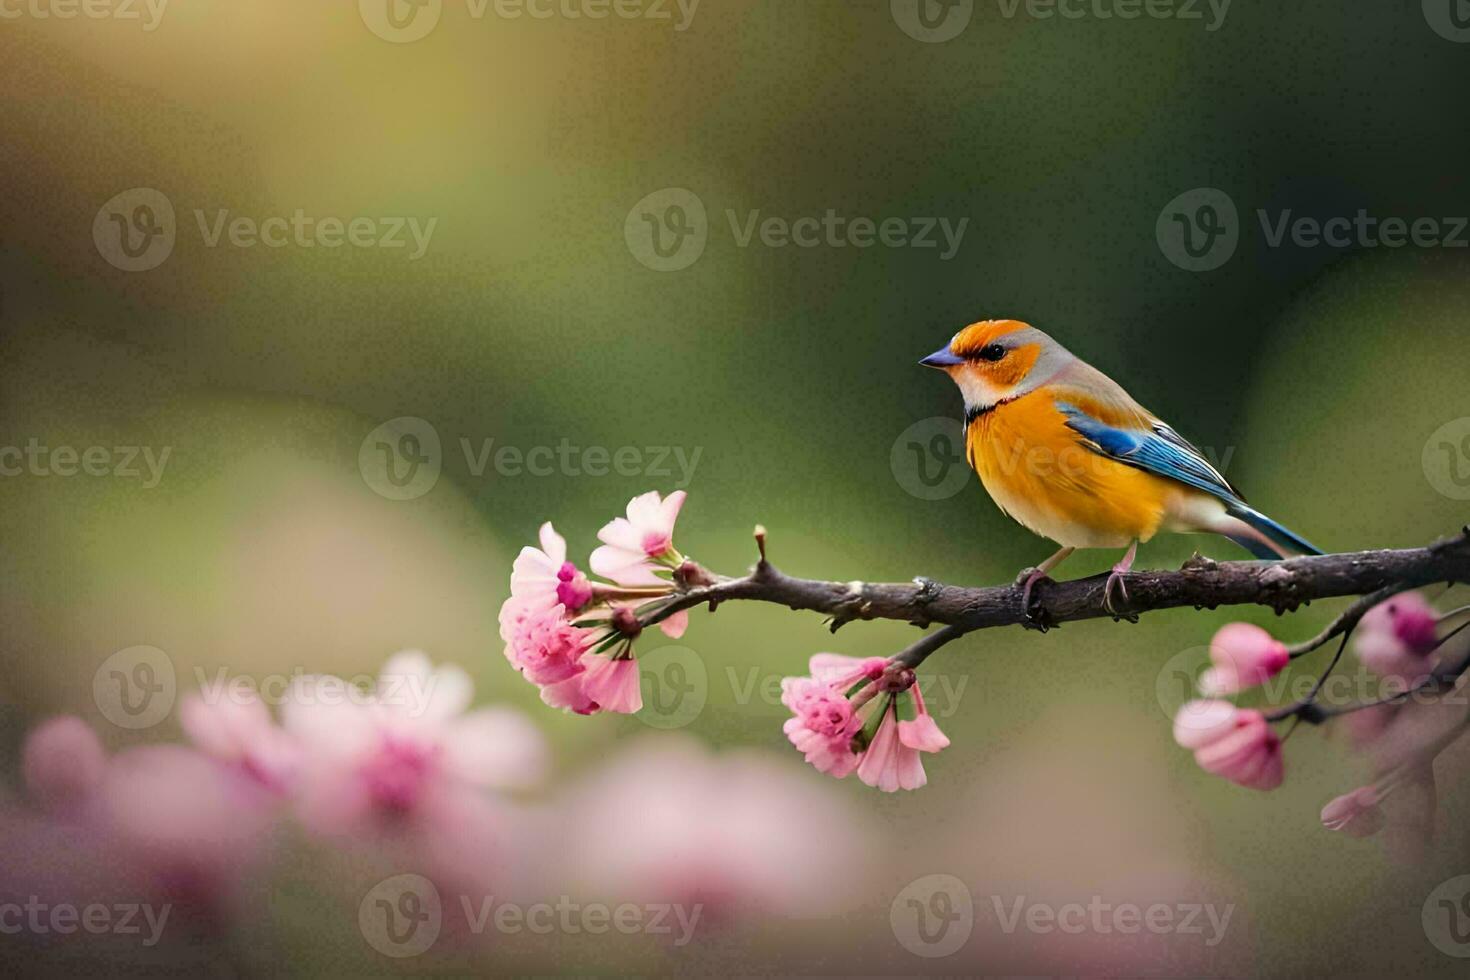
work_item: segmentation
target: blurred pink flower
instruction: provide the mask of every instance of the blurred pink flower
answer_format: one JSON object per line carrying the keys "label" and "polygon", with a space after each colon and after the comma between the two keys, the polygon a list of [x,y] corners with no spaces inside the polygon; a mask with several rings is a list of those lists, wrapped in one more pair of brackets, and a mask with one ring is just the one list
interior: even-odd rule
{"label": "blurred pink flower", "polygon": [[1213,665],[1201,675],[1198,686],[1201,693],[1211,697],[1229,695],[1256,686],[1277,675],[1289,663],[1290,657],[1285,646],[1260,627],[1245,623],[1230,623],[1218,630],[1210,642],[1210,657]]}
{"label": "blurred pink flower", "polygon": [[139,883],[208,922],[226,919],[241,882],[263,858],[268,834],[278,813],[274,796],[242,773],[226,769],[199,752],[178,745],[155,745],[126,750],[110,760],[99,793],[99,828],[110,852],[117,854]]}
{"label": "blurred pink flower", "polygon": [[[840,911],[864,892],[858,876],[873,851],[862,816],[832,794],[827,786],[768,756],[744,751],[713,753],[687,736],[668,733],[637,740],[601,761],[557,801],[562,829],[553,833],[564,868],[559,878],[578,892],[619,900],[680,904],[688,911],[699,905],[696,936],[712,924],[742,917],[821,916]],[[589,828],[610,828],[612,838]]]}
{"label": "blurred pink flower", "polygon": [[545,522],[539,529],[540,548],[524,546],[512,565],[511,596],[537,607],[561,603],[570,612],[575,612],[586,606],[593,598],[593,589],[585,575],[568,559],[565,539],[555,531],[551,522]]}
{"label": "blurred pink flower", "polygon": [[1354,648],[1363,664],[1381,677],[1398,679],[1412,685],[1427,676],[1431,669],[1431,655],[1438,645],[1436,632],[1437,616],[1425,598],[1419,592],[1406,592],[1394,596],[1377,605],[1363,616],[1354,632]]}
{"label": "blurred pink flower", "polygon": [[1176,714],[1173,731],[1175,740],[1181,747],[1192,750],[1200,748],[1224,736],[1234,729],[1236,717],[1240,709],[1230,702],[1222,700],[1197,700],[1185,703]]}
{"label": "blurred pink flower", "polygon": [[594,572],[625,586],[666,584],[654,572],[656,559],[672,565],[679,557],[672,544],[673,529],[686,495],[684,491],[676,491],[663,498],[654,490],[631,499],[626,510],[626,517],[615,518],[599,531],[598,536],[605,544],[592,552],[589,563]]}
{"label": "blurred pink flower", "polygon": [[1280,740],[1260,711],[1239,708],[1228,731],[1213,730],[1214,737],[1195,749],[1195,761],[1207,772],[1218,775],[1244,787],[1263,790],[1275,789],[1282,783],[1284,773]]}
{"label": "blurred pink flower", "polygon": [[451,664],[434,667],[422,652],[404,650],[384,665],[376,688],[368,694],[333,676],[297,677],[282,707],[283,726],[298,741],[303,757],[300,797],[303,818],[316,829],[332,832],[385,826],[432,812],[443,798],[463,791],[524,786],[538,781],[545,767],[546,749],[538,731],[520,715],[503,709],[485,708],[465,713],[474,692],[465,671]]}
{"label": "blurred pink flower", "polygon": [[1384,826],[1384,816],[1379,808],[1380,798],[1374,786],[1364,786],[1336,798],[1329,802],[1321,811],[1321,821],[1327,829],[1342,832],[1348,836],[1357,838],[1369,836],[1379,831]]}
{"label": "blurred pink flower", "polygon": [[201,692],[186,695],[180,705],[180,724],[188,739],[204,753],[230,765],[236,766],[264,786],[276,792],[284,792],[289,788],[299,762],[297,745],[285,731],[275,725],[268,708],[254,691],[234,691],[223,683],[205,685]]}
{"label": "blurred pink flower", "polygon": [[95,732],[82,719],[72,716],[60,716],[45,721],[30,732],[24,743],[22,769],[29,799],[41,809],[54,814],[75,813],[86,806],[101,783],[106,765],[105,751]]}
{"label": "blurred pink flower", "polygon": [[[795,714],[782,727],[791,742],[817,770],[840,779],[855,771],[861,781],[886,792],[923,787],[927,781],[919,752],[937,752],[950,744],[926,708],[911,670],[899,668],[882,658],[854,658],[820,652],[810,659],[811,677],[786,677],[782,683],[782,701]],[[907,699],[911,699],[914,718],[900,721],[900,712],[909,708]],[[863,734],[871,726],[870,738]]]}

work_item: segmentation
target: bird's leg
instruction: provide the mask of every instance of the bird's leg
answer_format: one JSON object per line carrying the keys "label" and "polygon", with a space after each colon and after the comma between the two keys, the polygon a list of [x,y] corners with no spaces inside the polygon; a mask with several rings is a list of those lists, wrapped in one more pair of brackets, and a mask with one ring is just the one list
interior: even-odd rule
{"label": "bird's leg", "polygon": [[1023,608],[1028,619],[1033,622],[1039,622],[1030,607],[1033,588],[1038,582],[1048,579],[1049,573],[1075,551],[1074,547],[1063,547],[1036,567],[1023,569],[1016,579],[1016,584],[1023,586]]}
{"label": "bird's leg", "polygon": [[1123,559],[1114,565],[1105,583],[1104,592],[1104,605],[1108,612],[1116,618],[1127,614],[1118,611],[1113,602],[1113,592],[1115,587],[1123,603],[1127,604],[1128,596],[1123,576],[1130,571],[1136,556],[1137,540],[1134,540],[1130,545]]}

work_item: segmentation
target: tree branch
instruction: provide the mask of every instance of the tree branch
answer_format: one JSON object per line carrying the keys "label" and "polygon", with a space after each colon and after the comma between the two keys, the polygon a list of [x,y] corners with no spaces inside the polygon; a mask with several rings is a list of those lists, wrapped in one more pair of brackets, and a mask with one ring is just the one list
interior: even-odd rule
{"label": "tree branch", "polygon": [[[650,614],[643,625],[652,625],[681,610],[733,600],[757,600],[829,615],[834,630],[855,619],[891,619],[922,626],[938,623],[953,627],[923,638],[899,656],[916,663],[946,642],[968,631],[1014,625],[1043,629],[1066,622],[1115,616],[1105,607],[1105,574],[1058,583],[1044,580],[1033,589],[1031,611],[1023,607],[1021,586],[967,587],[941,584],[920,578],[911,583],[834,582],[796,578],[783,573],[766,559],[764,528],[757,531],[761,559],[747,576],[716,576],[690,561],[674,576],[680,591]],[[1459,535],[1419,548],[1366,551],[1294,558],[1281,561],[1216,561],[1196,555],[1175,571],[1136,571],[1125,575],[1129,616],[1176,607],[1212,608],[1229,605],[1265,605],[1282,614],[1312,600],[1409,589],[1435,583],[1470,581],[1470,529],[1468,525]],[[1331,636],[1352,624],[1342,617],[1328,629]],[[1353,606],[1351,620],[1366,609]]]}

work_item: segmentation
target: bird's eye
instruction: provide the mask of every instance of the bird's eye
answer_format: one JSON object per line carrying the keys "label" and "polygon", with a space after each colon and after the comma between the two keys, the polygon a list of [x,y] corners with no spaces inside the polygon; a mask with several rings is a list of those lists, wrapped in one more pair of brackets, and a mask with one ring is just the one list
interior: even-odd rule
{"label": "bird's eye", "polygon": [[990,344],[981,349],[978,355],[980,359],[987,361],[993,362],[1001,360],[1007,352],[1006,348],[999,344]]}

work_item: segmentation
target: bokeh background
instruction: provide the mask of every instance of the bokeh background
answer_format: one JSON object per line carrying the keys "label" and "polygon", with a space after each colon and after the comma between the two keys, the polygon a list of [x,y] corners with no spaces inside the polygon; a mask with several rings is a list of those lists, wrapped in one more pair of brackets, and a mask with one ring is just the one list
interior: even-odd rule
{"label": "bokeh background", "polygon": [[[1469,796],[1454,769],[1441,769],[1445,829],[1421,864],[1321,829],[1318,808],[1363,777],[1341,740],[1304,730],[1289,742],[1287,785],[1263,796],[1205,777],[1168,737],[1180,670],[1199,665],[1212,630],[1240,615],[1295,639],[1315,631],[1340,604],[1322,602],[1279,622],[1263,611],[1164,612],[1135,625],[1081,622],[1047,634],[991,630],[947,648],[925,668],[956,693],[940,720],[955,745],[928,761],[929,787],[893,797],[806,770],[780,734],[786,710],[748,685],[801,670],[812,651],[888,655],[914,636],[903,624],[853,624],[831,637],[817,617],[738,602],[696,618],[681,643],[704,671],[706,704],[673,733],[635,717],[573,718],[545,709],[501,657],[495,619],[515,552],[550,517],[580,555],[635,492],[689,490],[677,542],[712,568],[734,573],[752,561],[751,525],[768,527],[773,561],[813,578],[1004,583],[1052,548],[1000,515],[972,477],[931,500],[913,453],[961,412],[952,384],[913,363],[973,319],[1014,315],[1046,329],[1218,457],[1253,502],[1329,550],[1421,544],[1467,521],[1470,252],[1464,246],[1272,246],[1258,216],[1437,218],[1446,234],[1470,208],[1464,104],[1470,35],[1456,40],[1434,4],[1236,3],[1200,18],[1039,17],[976,1],[963,30],[939,44],[913,37],[913,3],[703,0],[688,18],[508,18],[446,0],[431,31],[408,44],[386,38],[371,4],[174,0],[157,22],[19,15],[0,21],[0,444],[167,449],[162,478],[21,473],[0,478],[0,688],[8,769],[27,726],[58,711],[89,717],[113,747],[177,737],[173,718],[141,732],[110,726],[92,699],[93,671],[113,652],[144,643],[167,652],[185,689],[202,670],[256,678],[305,670],[371,675],[393,650],[416,646],[472,672],[480,700],[524,708],[554,743],[556,781],[585,777],[635,738],[695,739],[719,752],[755,750],[832,796],[870,842],[839,914],[757,914],[683,948],[572,937],[450,944],[405,962],[382,958],[358,935],[354,901],[324,902],[307,872],[267,885],[273,913],[229,938],[150,955],[146,968],[318,974],[438,971],[1127,973],[1133,975],[1462,974],[1420,925],[1423,900],[1441,880],[1470,871]],[[1203,901],[1236,906],[1226,939],[1004,933],[990,897],[1036,901]],[[435,223],[428,248],[210,246],[199,228],[225,210],[233,216],[410,217]],[[823,216],[968,221],[958,248],[740,245],[727,218]],[[956,875],[976,897],[975,935],[953,957],[918,958],[894,935],[889,908],[908,883],[934,872]],[[99,209],[133,187],[156,190],[175,210],[173,248],[153,269],[118,269],[93,233]],[[1238,209],[1235,251],[1208,272],[1180,268],[1158,230],[1168,203],[1193,188],[1217,188]],[[426,422],[440,441],[438,481],[411,499],[391,499],[360,451],[386,421]],[[705,210],[698,259],[662,272],[638,244],[635,204],[669,187],[691,191]],[[488,439],[492,447],[636,447],[636,475],[474,465]],[[1144,546],[1141,566],[1175,567],[1192,552],[1239,558],[1228,542],[1171,537]],[[1117,559],[1101,552],[1072,558],[1068,575],[1094,574]]]}

